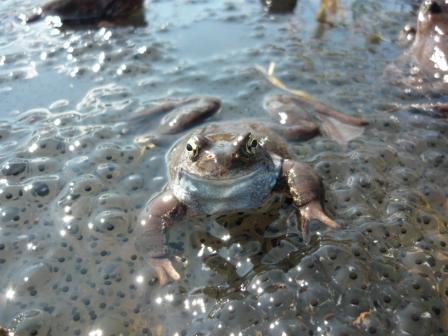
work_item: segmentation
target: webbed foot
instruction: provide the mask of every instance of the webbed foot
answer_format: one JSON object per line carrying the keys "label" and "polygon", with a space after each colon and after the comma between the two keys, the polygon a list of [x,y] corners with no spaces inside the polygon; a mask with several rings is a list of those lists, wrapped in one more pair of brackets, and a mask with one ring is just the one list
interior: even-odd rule
{"label": "webbed foot", "polygon": [[179,281],[181,277],[174,267],[169,259],[165,258],[149,258],[149,263],[154,269],[157,275],[158,281],[159,279],[160,286],[164,286],[169,280]]}
{"label": "webbed foot", "polygon": [[320,221],[326,225],[334,229],[338,228],[341,226],[325,214],[319,201],[315,200],[299,208],[301,215],[301,224],[302,234],[304,242],[308,243],[310,240],[309,228],[309,224],[312,219],[316,219]]}

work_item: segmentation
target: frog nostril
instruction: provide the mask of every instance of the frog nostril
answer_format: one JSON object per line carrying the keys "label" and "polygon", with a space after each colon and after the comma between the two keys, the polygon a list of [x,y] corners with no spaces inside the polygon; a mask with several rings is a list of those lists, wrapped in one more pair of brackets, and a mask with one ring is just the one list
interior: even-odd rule
{"label": "frog nostril", "polygon": [[432,1],[428,9],[429,13],[434,14],[438,14],[443,12],[442,8],[438,3],[437,1]]}

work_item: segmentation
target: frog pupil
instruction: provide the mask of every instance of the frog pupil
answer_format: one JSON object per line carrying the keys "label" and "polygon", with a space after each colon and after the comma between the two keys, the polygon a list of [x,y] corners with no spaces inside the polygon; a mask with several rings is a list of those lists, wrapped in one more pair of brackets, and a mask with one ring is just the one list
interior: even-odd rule
{"label": "frog pupil", "polygon": [[258,145],[258,143],[256,139],[253,139],[251,143],[251,147],[254,148]]}
{"label": "frog pupil", "polygon": [[188,151],[192,151],[193,150],[193,146],[192,148],[191,144],[187,144],[186,147],[186,148]]}
{"label": "frog pupil", "polygon": [[431,14],[435,14],[442,13],[442,9],[438,3],[434,1],[432,1],[429,7],[429,11]]}

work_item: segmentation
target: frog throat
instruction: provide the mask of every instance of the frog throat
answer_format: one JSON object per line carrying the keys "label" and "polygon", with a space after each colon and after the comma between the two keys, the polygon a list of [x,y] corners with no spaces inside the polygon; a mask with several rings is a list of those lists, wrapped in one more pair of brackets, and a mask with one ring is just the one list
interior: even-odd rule
{"label": "frog throat", "polygon": [[247,174],[233,179],[217,180],[208,180],[182,170],[178,175],[174,181],[172,190],[176,198],[190,208],[201,213],[212,215],[225,212],[253,209],[261,206],[271,193],[276,184],[281,171],[282,163],[282,159],[276,155],[272,155],[272,165],[262,165],[255,170]]}

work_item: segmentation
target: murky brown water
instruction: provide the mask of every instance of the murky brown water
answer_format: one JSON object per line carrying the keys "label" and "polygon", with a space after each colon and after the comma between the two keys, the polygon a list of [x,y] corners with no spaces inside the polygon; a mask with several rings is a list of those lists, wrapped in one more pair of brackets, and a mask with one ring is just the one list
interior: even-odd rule
{"label": "murky brown water", "polygon": [[[0,3],[0,160],[0,323],[20,335],[445,335],[448,331],[448,247],[446,198],[447,186],[447,121],[420,115],[386,112],[389,105],[429,101],[388,82],[382,71],[402,52],[395,42],[402,25],[413,20],[409,1],[342,1],[336,15],[330,17],[335,26],[319,25],[314,19],[319,6],[318,0],[300,0],[292,14],[268,15],[259,1],[147,1],[145,11],[147,26],[72,30],[55,29],[43,22],[25,27],[16,21],[13,14],[29,11],[37,3],[30,1],[7,0]],[[177,226],[170,233],[170,250],[186,259],[185,265],[176,264],[184,279],[161,288],[152,280],[153,274],[135,248],[132,234],[137,214],[148,198],[163,187],[166,178],[163,148],[144,150],[119,132],[128,115],[162,98],[209,94],[221,98],[224,106],[215,120],[264,115],[262,104],[264,95],[277,92],[254,67],[271,63],[276,62],[276,75],[292,87],[301,88],[341,110],[367,118],[371,123],[364,135],[343,151],[334,141],[321,137],[293,146],[293,151],[303,160],[309,162],[324,179],[327,211],[346,228],[332,232],[316,223],[311,245],[304,246],[294,228],[284,226],[283,210],[275,208],[272,213],[211,219]],[[380,44],[372,43],[372,33],[382,37]],[[229,234],[231,238],[224,241],[218,238]]]}

